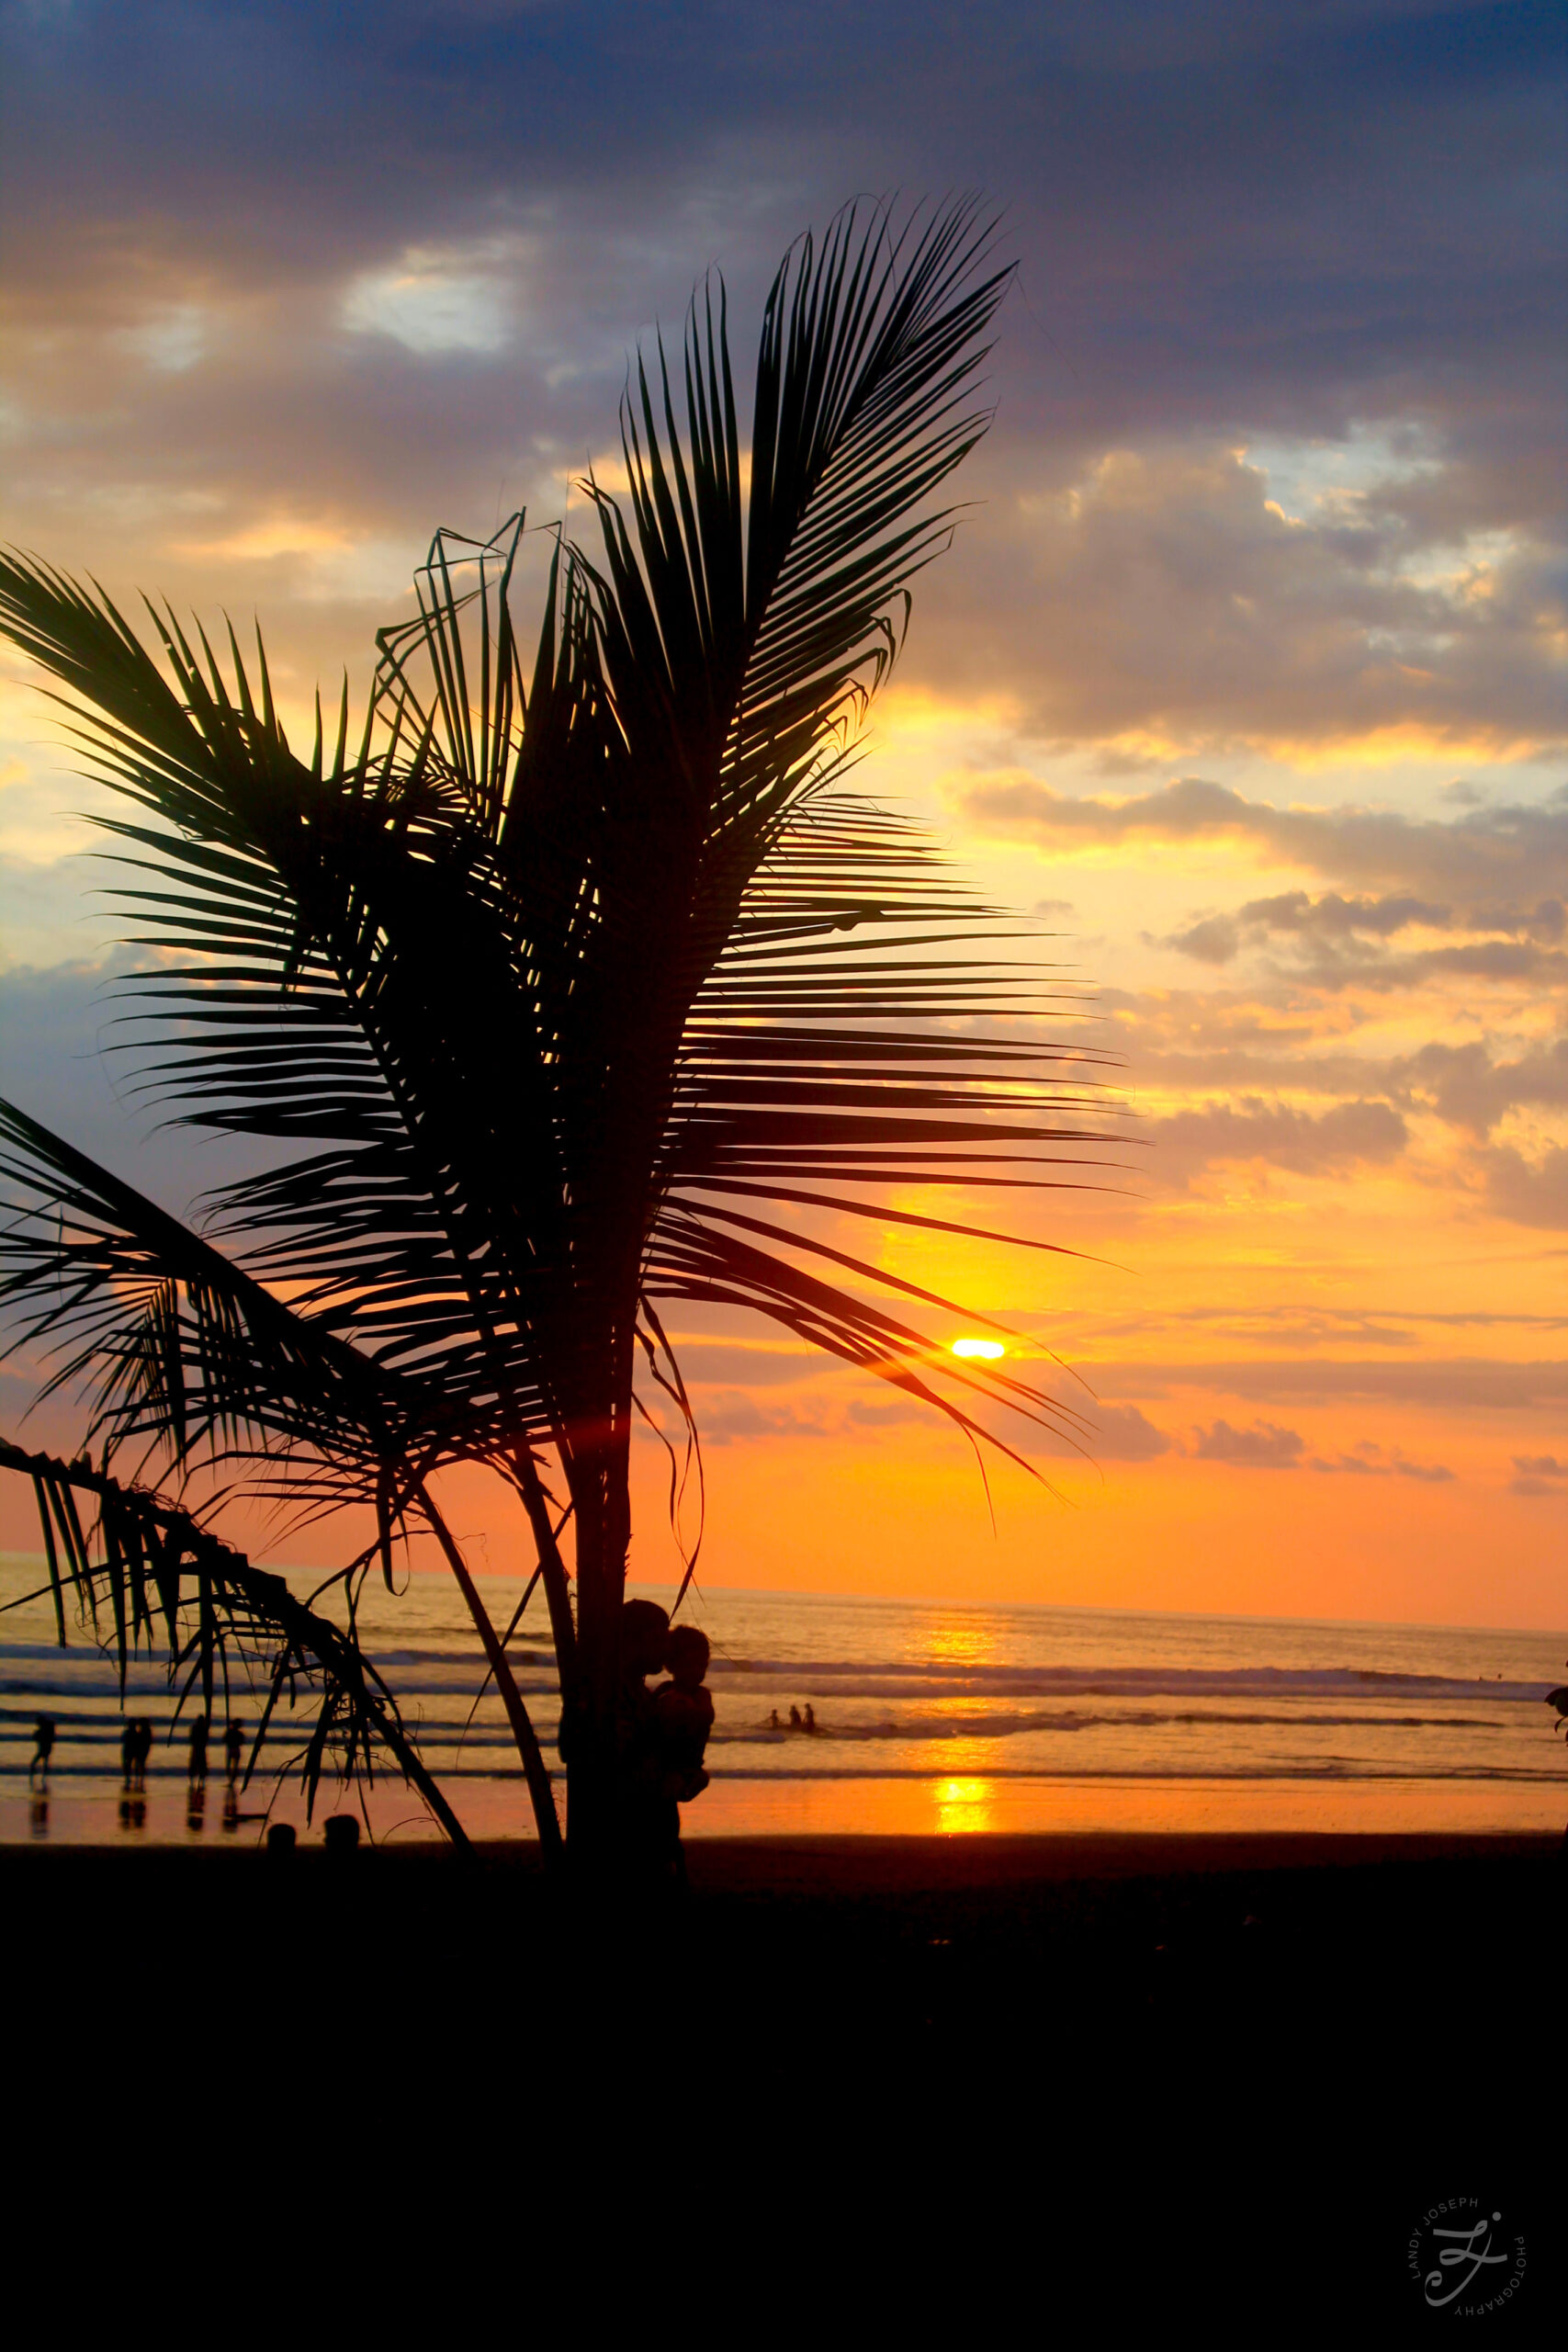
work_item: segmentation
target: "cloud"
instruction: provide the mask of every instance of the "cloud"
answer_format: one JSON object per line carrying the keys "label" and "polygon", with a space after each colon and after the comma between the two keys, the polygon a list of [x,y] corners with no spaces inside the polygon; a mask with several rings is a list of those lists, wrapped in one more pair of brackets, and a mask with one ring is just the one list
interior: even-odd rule
{"label": "cloud", "polygon": [[705,1446],[724,1446],[735,1441],[771,1438],[819,1438],[829,1432],[821,1409],[802,1408],[787,1404],[763,1403],[741,1392],[731,1390],[703,1397],[695,1406],[699,1431]]}
{"label": "cloud", "polygon": [[1343,1102],[1317,1116],[1286,1106],[1270,1106],[1256,1098],[1244,1098],[1238,1105],[1214,1104],[1155,1121],[1149,1130],[1154,1147],[1147,1162],[1152,1179],[1168,1184],[1185,1184],[1212,1165],[1260,1161],[1303,1174],[1319,1174],[1357,1166],[1384,1164],[1401,1155],[1408,1139],[1404,1118],[1386,1103],[1363,1100]]}
{"label": "cloud", "polygon": [[1336,1459],[1314,1458],[1309,1466],[1319,1474],[1364,1476],[1385,1477],[1397,1476],[1429,1484],[1452,1482],[1455,1474],[1444,1464],[1412,1462],[1398,1446],[1387,1451],[1375,1442],[1364,1441],[1349,1452],[1342,1452]]}
{"label": "cloud", "polygon": [[1459,1412],[1558,1409],[1568,1400],[1568,1360],[1523,1362],[1483,1358],[1350,1360],[1306,1357],[1200,1363],[1081,1360],[1077,1367],[1100,1396],[1149,1400],[1188,1389],[1257,1404],[1373,1399]]}
{"label": "cloud", "polygon": [[1559,58],[1544,9],[1183,7],[1180,28],[1135,1],[998,0],[980,41],[954,50],[948,10],[913,0],[890,49],[878,11],[846,13],[824,44],[819,0],[742,13],[706,0],[657,18],[610,0],[588,45],[566,2],[174,7],[123,13],[85,4],[6,16],[14,175],[8,243],[17,534],[112,578],[157,575],[211,604],[269,599],[275,636],[302,669],[362,659],[365,589],[349,577],[304,630],[293,610],[303,558],[275,556],[268,572],[170,557],[182,501],[212,509],[211,545],[245,543],[286,481],[299,512],[360,544],[420,546],[435,518],[488,529],[500,492],[547,520],[588,450],[609,451],[627,346],[659,317],[671,324],[711,260],[728,271],[733,318],[751,318],[784,243],[859,187],[991,187],[1006,198],[1023,282],[995,355],[998,424],[962,493],[978,502],[952,558],[923,582],[906,673],[940,688],[1009,697],[1025,728],[1128,757],[1128,730],[1203,741],[1336,736],[1391,727],[1509,741],[1565,731],[1550,663],[1558,612]]}
{"label": "cloud", "polygon": [[[1544,898],[1529,908],[1491,904],[1465,911],[1404,894],[1350,899],[1333,892],[1315,899],[1301,890],[1247,902],[1234,911],[1211,911],[1193,917],[1185,927],[1148,941],[1216,968],[1233,963],[1244,951],[1271,951],[1270,971],[1313,989],[1386,992],[1462,978],[1510,984],[1530,979],[1545,989],[1568,984],[1568,957],[1560,949],[1568,923],[1562,900]],[[1393,952],[1391,942],[1404,932],[1471,933],[1450,944]]]}
{"label": "cloud", "polygon": [[1532,901],[1568,895],[1568,790],[1540,803],[1485,808],[1449,820],[1346,806],[1331,808],[1284,808],[1248,799],[1228,786],[1190,776],[1137,797],[1069,796],[1021,770],[955,785],[956,798],[969,820],[983,831],[1028,839],[1057,857],[1084,850],[1122,849],[1145,842],[1235,842],[1251,847],[1264,862],[1299,868],[1359,887],[1444,901],[1451,895],[1472,901],[1486,894]]}
{"label": "cloud", "polygon": [[1299,1467],[1304,1442],[1297,1432],[1258,1419],[1249,1430],[1237,1430],[1220,1418],[1208,1428],[1194,1430],[1190,1453],[1196,1458],[1256,1468],[1288,1469]]}
{"label": "cloud", "polygon": [[1551,1454],[1513,1456],[1513,1467],[1516,1475],[1509,1483],[1509,1492],[1529,1498],[1555,1498],[1559,1499],[1568,1498],[1568,1462]]}
{"label": "cloud", "polygon": [[1388,1069],[1389,1088],[1405,1102],[1421,1099],[1450,1125],[1466,1129],[1482,1140],[1513,1109],[1527,1105],[1553,1109],[1568,1109],[1568,1035],[1506,1060],[1495,1059],[1486,1042],[1477,1040],[1457,1046],[1433,1042]]}
{"label": "cloud", "polygon": [[1276,749],[1395,733],[1427,743],[1552,744],[1567,727],[1557,652],[1563,605],[1546,540],[1512,526],[1483,537],[1407,494],[1423,465],[1346,447],[1339,487],[1302,499],[1302,513],[1286,513],[1269,469],[1250,449],[1183,438],[1178,445],[1104,447],[1068,478],[1037,464],[988,532],[1014,584],[1010,597],[964,622],[939,582],[942,659],[961,678],[967,637],[1015,698],[1020,732],[1055,742],[1121,741]]}
{"label": "cloud", "polygon": [[1518,1150],[1507,1146],[1493,1147],[1483,1158],[1487,1204],[1496,1215],[1526,1227],[1556,1230],[1568,1228],[1568,1146],[1549,1148],[1538,1164],[1529,1162]]}
{"label": "cloud", "polygon": [[822,1355],[807,1348],[702,1338],[678,1338],[675,1346],[685,1379],[692,1388],[717,1384],[753,1387],[793,1384],[813,1377],[822,1370]]}
{"label": "cloud", "polygon": [[513,339],[516,322],[512,279],[527,248],[517,240],[492,239],[467,246],[411,248],[389,266],[364,271],[349,284],[343,300],[341,320],[349,332],[385,336],[421,356],[463,353],[491,355],[503,350]]}
{"label": "cloud", "polygon": [[149,952],[121,948],[101,961],[83,960],[45,967],[16,966],[0,971],[0,1094],[181,1217],[196,1210],[199,1195],[259,1165],[293,1157],[294,1147],[283,1139],[263,1140],[175,1129],[135,1091],[138,1072],[149,1057],[136,1048],[151,1033],[134,1025],[135,1004],[118,990],[120,984],[157,959]]}
{"label": "cloud", "polygon": [[1234,913],[1197,920],[1188,930],[1170,934],[1158,943],[1213,965],[1232,960],[1246,941],[1281,935],[1319,938],[1335,942],[1371,937],[1384,939],[1409,927],[1447,930],[1454,921],[1452,909],[1404,896],[1348,899],[1335,892],[1314,900],[1305,890],[1247,902]]}
{"label": "cloud", "polygon": [[1235,915],[1215,914],[1194,921],[1186,930],[1165,937],[1156,944],[1169,946],[1204,964],[1219,967],[1234,959],[1240,950],[1246,933],[1243,919]]}
{"label": "cloud", "polygon": [[1173,1438],[1154,1426],[1135,1406],[1098,1408],[1089,1440],[1089,1450],[1096,1459],[1123,1462],[1145,1462],[1161,1457],[1172,1451]]}
{"label": "cloud", "polygon": [[[937,1418],[931,1408],[890,1389],[881,1396],[852,1397],[845,1404],[835,1395],[813,1394],[800,1399],[760,1398],[733,1388],[698,1393],[693,1400],[703,1444],[724,1446],[737,1440],[820,1438],[871,1431],[919,1422],[930,1427]],[[824,1360],[818,1355],[803,1368],[820,1373]]]}

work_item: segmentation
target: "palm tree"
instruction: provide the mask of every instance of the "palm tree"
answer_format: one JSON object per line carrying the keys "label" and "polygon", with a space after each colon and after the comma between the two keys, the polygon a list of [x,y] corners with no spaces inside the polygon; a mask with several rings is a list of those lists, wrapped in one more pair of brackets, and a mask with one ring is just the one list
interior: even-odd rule
{"label": "palm tree", "polygon": [[51,1385],[89,1381],[103,1470],[138,1442],[183,1479],[202,1463],[308,1515],[372,1502],[378,1544],[343,1572],[349,1587],[411,1527],[434,1532],[464,1593],[528,1770],[542,1836],[558,1836],[549,1780],[499,1634],[430,1489],[444,1465],[483,1463],[516,1490],[531,1527],[572,1736],[567,1770],[570,1844],[592,1854],[611,1838],[633,1418],[661,1396],[674,1430],[672,1495],[695,1461],[694,1419],[663,1319],[671,1300],[748,1309],[932,1406],[978,1442],[982,1397],[1069,1433],[1078,1418],[1019,1373],[943,1355],[911,1317],[949,1304],[827,1238],[822,1215],[977,1232],[882,1200],[890,1184],[1041,1185],[1089,1148],[1059,1048],[1002,1027],[1043,1005],[1038,977],[992,946],[1003,922],[952,880],[928,840],[847,788],[861,719],[899,648],[913,577],[952,535],[932,498],[987,426],[973,386],[1009,276],[974,205],[906,218],[850,210],[785,255],[764,305],[747,479],[720,287],[693,301],[675,384],[661,345],[622,399],[621,434],[631,511],[589,477],[602,543],[594,559],[557,535],[529,683],[510,598],[522,516],[482,545],[439,530],[417,578],[418,616],[378,634],[378,665],[356,745],[346,698],[306,760],[284,734],[259,638],[253,669],[230,631],[228,675],[204,633],[148,605],[173,683],[107,597],[21,556],[0,567],[0,626],[56,680],[126,813],[106,822],[134,873],[119,896],[160,960],[134,984],[162,1025],[145,1083],[185,1123],[265,1140],[265,1164],[209,1200],[201,1231],[164,1214],[11,1105],[0,1116],[17,1216],[0,1240],[24,1337],[61,1350]]}

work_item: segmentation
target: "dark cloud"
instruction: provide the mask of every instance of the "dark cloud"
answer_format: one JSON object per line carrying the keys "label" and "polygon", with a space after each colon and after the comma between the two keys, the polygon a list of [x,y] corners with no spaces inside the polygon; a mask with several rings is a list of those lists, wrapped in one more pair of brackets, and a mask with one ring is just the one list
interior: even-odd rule
{"label": "dark cloud", "polygon": [[[729,272],[742,367],[760,293],[786,240],[856,188],[987,186],[1005,206],[1022,278],[995,356],[998,427],[965,487],[981,504],[925,591],[909,658],[916,678],[1013,695],[1025,728],[1077,740],[1161,725],[1190,741],[1402,725],[1516,739],[1550,734],[1560,490],[1561,47],[1551,11],[1516,0],[1342,0],[1317,7],[1000,0],[976,27],[930,0],[829,12],[822,0],[740,11],[714,0],[581,10],[559,1],[363,0],[243,8],[236,0],[78,1],[6,13],[13,529],[62,560],[240,607],[260,600],[301,677],[360,652],[365,619],[436,519],[488,527],[499,503],[558,513],[565,470],[610,447],[626,346],[657,315],[671,322],[711,260]],[[1337,487],[1292,489],[1269,439],[1325,457]]]}
{"label": "dark cloud", "polygon": [[1304,1443],[1299,1433],[1259,1419],[1247,1430],[1237,1430],[1220,1418],[1208,1428],[1194,1430],[1190,1452],[1195,1458],[1254,1468],[1284,1469],[1299,1468]]}

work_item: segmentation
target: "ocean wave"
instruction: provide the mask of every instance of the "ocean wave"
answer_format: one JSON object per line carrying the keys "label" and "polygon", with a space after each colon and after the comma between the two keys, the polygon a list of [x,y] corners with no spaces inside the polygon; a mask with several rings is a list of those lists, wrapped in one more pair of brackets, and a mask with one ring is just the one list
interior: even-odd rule
{"label": "ocean wave", "polygon": [[1540,1702],[1550,1687],[1546,1681],[1526,1683],[1438,1675],[1399,1674],[1374,1669],[1328,1668],[1129,1667],[950,1667],[937,1662],[888,1664],[827,1660],[715,1660],[709,1682],[718,1687],[730,1678],[764,1679],[813,1697],[832,1692],[845,1697],[959,1696],[973,1695],[1121,1697],[1195,1696],[1359,1698],[1397,1692],[1443,1697],[1484,1693],[1488,1701]]}
{"label": "ocean wave", "polygon": [[[939,1715],[914,1713],[861,1724],[819,1719],[813,1733],[766,1724],[717,1722],[710,1736],[710,1747],[755,1745],[781,1747],[806,1744],[1001,1739],[1033,1734],[1072,1734],[1099,1729],[1120,1732],[1170,1727],[1349,1729],[1371,1733],[1398,1730],[1511,1730],[1514,1726],[1499,1718],[1450,1714],[1392,1714],[1370,1708],[1353,1713],[1290,1713],[1190,1708],[1157,1710],[1144,1708],[1111,1712],[1066,1710],[992,1712]],[[466,1725],[460,1720],[414,1714],[404,1709],[405,1728],[423,1746],[510,1746],[512,1733],[494,1712]],[[121,1731],[118,1715],[71,1713],[57,1709],[52,1716],[59,1738],[73,1745],[118,1745]],[[33,1716],[0,1710],[0,1745],[31,1742]],[[299,1718],[285,1717],[269,1735],[274,1742],[295,1737]],[[159,1726],[183,1743],[189,1714]],[[547,1745],[554,1742],[555,1724],[542,1720],[536,1725]]]}
{"label": "ocean wave", "polygon": [[[1032,1699],[1196,1699],[1361,1701],[1393,1697],[1448,1701],[1483,1695],[1488,1703],[1535,1704],[1543,1700],[1551,1684],[1450,1675],[1404,1673],[1380,1668],[1076,1665],[956,1665],[933,1658],[917,1661],[716,1656],[707,1679],[720,1702],[731,1688],[766,1686],[796,1700]],[[88,1644],[62,1651],[51,1644],[0,1644],[0,1698],[40,1697],[86,1682],[100,1688],[105,1670],[118,1673],[112,1655]],[[374,1662],[403,1700],[479,1690],[484,1666],[471,1650],[420,1646],[369,1650]],[[550,1653],[534,1648],[508,1652],[521,1688],[531,1696],[554,1693],[558,1686]],[[166,1669],[159,1659],[143,1655],[130,1661],[129,1684],[142,1697],[167,1690]]]}
{"label": "ocean wave", "polygon": [[1248,1727],[1390,1729],[1512,1729],[1497,1718],[1447,1715],[1393,1715],[1368,1710],[1352,1713],[1292,1713],[1179,1709],[1123,1711],[1115,1713],[1038,1712],[929,1717],[914,1715],[875,1724],[843,1724],[819,1720],[813,1733],[763,1726],[732,1727],[716,1724],[710,1744],[787,1744],[807,1738],[856,1742],[883,1739],[1000,1738],[1038,1732],[1071,1733],[1098,1728],[1122,1730],[1181,1725],[1211,1725],[1227,1728]]}

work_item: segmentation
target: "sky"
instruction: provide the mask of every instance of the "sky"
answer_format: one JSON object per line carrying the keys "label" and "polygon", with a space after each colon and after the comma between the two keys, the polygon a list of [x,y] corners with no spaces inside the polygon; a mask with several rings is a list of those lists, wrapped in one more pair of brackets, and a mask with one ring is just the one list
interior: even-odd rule
{"label": "sky", "polygon": [[[883,1262],[1011,1323],[1096,1423],[1091,1463],[1056,1454],[981,1482],[966,1447],[931,1419],[759,1328],[676,1325],[709,1449],[705,1574],[714,1582],[1182,1610],[1547,1626],[1568,1624],[1568,705],[1564,691],[1563,17],[1557,6],[1415,0],[1102,0],[1102,6],[511,6],[511,0],[175,6],[36,0],[6,8],[4,536],[108,587],[262,623],[288,710],[302,712],[315,680],[365,682],[374,628],[407,610],[408,578],[437,523],[485,534],[511,509],[581,526],[585,463],[610,467],[627,355],[719,267],[743,376],[765,287],[788,241],[854,194],[985,192],[1019,272],[987,368],[995,426],[962,478],[968,506],[951,553],[920,582],[906,656],[876,707],[864,788],[925,817],[990,895],[1033,916],[1079,998],[1059,1032],[1114,1056],[1115,1167],[1019,1215],[1077,1258],[886,1236]],[[177,1208],[220,1174],[220,1147],[158,1132],[102,1053],[116,950],[81,817],[101,804],[17,658],[0,663],[0,1089]],[[651,1448],[640,1458],[636,1573],[664,1577],[673,1557]],[[487,1564],[516,1566],[522,1534],[490,1495],[464,1490],[459,1516]],[[16,1434],[32,1384],[25,1363],[0,1374],[0,1426]],[[0,1541],[30,1542],[9,1494]]]}

